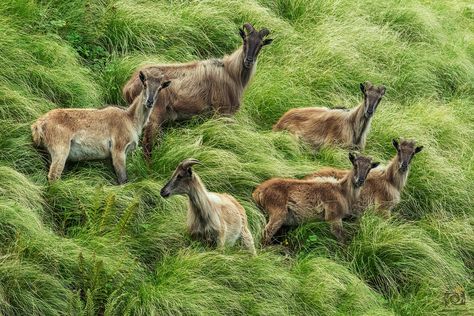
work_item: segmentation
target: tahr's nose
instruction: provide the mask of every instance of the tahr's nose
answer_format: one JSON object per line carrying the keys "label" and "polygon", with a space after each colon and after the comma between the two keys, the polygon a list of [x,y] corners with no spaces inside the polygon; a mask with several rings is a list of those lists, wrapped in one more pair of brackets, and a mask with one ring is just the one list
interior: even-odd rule
{"label": "tahr's nose", "polygon": [[162,188],[160,191],[160,195],[165,198],[168,197],[169,197],[170,193],[165,189],[167,188]]}
{"label": "tahr's nose", "polygon": [[358,178],[356,183],[357,187],[359,187],[363,185],[365,181],[365,179],[363,178]]}
{"label": "tahr's nose", "polygon": [[150,108],[153,106],[153,99],[149,99],[146,101],[146,105],[149,109]]}
{"label": "tahr's nose", "polygon": [[253,65],[254,64],[254,60],[251,58],[245,58],[244,63],[245,67],[247,67],[247,68]]}

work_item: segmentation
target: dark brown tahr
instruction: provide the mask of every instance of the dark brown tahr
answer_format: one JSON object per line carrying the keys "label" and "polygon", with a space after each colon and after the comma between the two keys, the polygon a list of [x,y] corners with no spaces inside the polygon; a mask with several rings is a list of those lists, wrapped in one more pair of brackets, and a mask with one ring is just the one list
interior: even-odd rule
{"label": "dark brown tahr", "polygon": [[[206,114],[217,113],[223,115],[232,115],[237,112],[240,106],[243,92],[256,70],[257,58],[262,47],[271,43],[272,39],[266,38],[270,32],[265,28],[258,31],[247,22],[239,32],[244,44],[232,54],[221,59],[212,59],[182,64],[163,64],[146,66],[140,69],[146,69],[151,75],[164,73],[168,78],[173,79],[173,86],[164,94],[160,94],[146,130],[143,143],[145,155],[149,160],[153,144],[156,140],[156,136],[161,133],[163,124],[169,121],[184,120],[200,114]],[[140,84],[137,71],[123,88],[123,97],[130,104],[140,92]]]}
{"label": "dark brown tahr", "polygon": [[163,76],[156,73],[151,79],[143,72],[139,72],[140,93],[129,108],[125,110],[119,107],[111,106],[101,109],[55,109],[40,117],[31,127],[33,141],[36,146],[45,148],[51,156],[51,163],[48,178],[50,182],[59,178],[67,160],[73,161],[103,159],[111,157],[119,184],[127,182],[126,165],[126,154],[136,147],[143,128],[148,120],[156,99],[162,89],[166,88],[170,84],[170,80],[165,80]]}
{"label": "dark brown tahr", "polygon": [[274,126],[273,131],[286,130],[300,137],[316,149],[325,144],[334,144],[353,149],[363,150],[365,147],[367,135],[370,128],[371,121],[374,113],[385,92],[385,86],[374,86],[369,82],[359,84],[364,97],[362,104],[351,110],[337,108],[333,109],[316,107],[292,109],[285,113]]}
{"label": "dark brown tahr", "polygon": [[165,185],[160,192],[161,196],[165,198],[175,195],[186,195],[189,199],[189,204],[187,218],[187,225],[190,235],[194,238],[210,244],[217,244],[221,249],[226,244],[231,246],[240,238],[247,249],[254,255],[256,254],[253,238],[248,227],[247,217],[245,210],[238,202],[235,198],[228,194],[208,192],[205,186],[198,175],[192,170],[192,166],[200,163],[195,159],[186,159],[179,164],[170,179]]}
{"label": "dark brown tahr", "polygon": [[358,156],[350,153],[349,158],[353,167],[342,179],[338,180],[331,178],[320,178],[319,181],[276,178],[268,180],[259,185],[253,193],[253,198],[258,206],[262,208],[268,215],[268,222],[265,228],[263,242],[268,245],[277,231],[283,226],[293,226],[317,219],[324,220],[330,223],[332,232],[340,242],[344,242],[344,234],[342,224],[342,219],[351,214],[353,205],[357,200],[360,191],[370,170],[376,167],[379,163],[374,163],[370,157]]}
{"label": "dark brown tahr", "polygon": [[[412,140],[401,140],[400,142],[394,139],[392,142],[397,151],[395,156],[386,167],[376,169],[371,171],[361,192],[359,199],[355,205],[354,211],[360,213],[370,206],[374,206],[379,213],[385,217],[389,217],[392,209],[400,202],[400,195],[406,183],[409,171],[409,167],[413,157],[423,149],[423,146],[416,146],[416,142]],[[342,179],[351,171],[332,168],[324,168],[319,171],[305,177],[306,180],[315,180],[322,178],[332,177],[338,179]]]}

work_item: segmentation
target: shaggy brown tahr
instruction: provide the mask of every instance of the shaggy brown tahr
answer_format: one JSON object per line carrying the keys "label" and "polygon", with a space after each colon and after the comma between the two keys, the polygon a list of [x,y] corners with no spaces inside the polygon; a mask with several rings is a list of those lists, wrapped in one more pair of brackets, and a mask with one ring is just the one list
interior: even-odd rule
{"label": "shaggy brown tahr", "polygon": [[253,193],[253,198],[258,206],[262,208],[268,215],[268,222],[265,228],[263,244],[269,244],[277,231],[283,226],[293,226],[317,219],[328,221],[331,226],[331,231],[341,243],[345,240],[342,223],[342,219],[351,214],[353,205],[358,198],[361,189],[370,170],[376,167],[378,163],[372,161],[371,157],[359,156],[350,153],[349,158],[353,167],[342,179],[338,180],[331,178],[321,178],[317,180],[304,180],[277,178],[270,179],[259,185]]}
{"label": "shaggy brown tahr", "polygon": [[141,92],[129,108],[125,110],[118,107],[112,106],[101,109],[57,109],[50,111],[38,119],[31,127],[33,142],[38,147],[44,147],[50,155],[51,163],[48,175],[49,182],[59,178],[67,160],[74,161],[104,159],[111,157],[115,171],[117,175],[119,184],[127,182],[126,165],[126,154],[135,148],[138,143],[140,134],[149,117],[158,94],[170,84],[170,80],[164,80],[164,76],[157,76],[157,72],[151,78],[141,71],[139,75]]}
{"label": "shaggy brown tahr", "polygon": [[[397,151],[395,156],[386,167],[377,168],[371,171],[361,192],[359,199],[354,206],[354,211],[360,213],[372,205],[383,217],[389,217],[393,208],[400,202],[400,196],[408,177],[409,167],[413,157],[423,149],[423,146],[417,146],[414,140],[401,140],[400,142],[394,139],[392,143]],[[324,168],[319,171],[305,177],[306,180],[316,180],[319,178],[327,179],[327,177],[333,177],[337,179],[342,179],[351,171],[332,168]]]}
{"label": "shaggy brown tahr", "polygon": [[[153,74],[164,74],[173,81],[173,86],[158,97],[149,123],[145,130],[143,144],[146,157],[150,158],[153,144],[162,130],[162,126],[165,122],[188,119],[196,115],[216,113],[224,115],[233,115],[240,107],[243,92],[256,70],[257,58],[262,47],[271,43],[273,39],[265,38],[270,33],[268,29],[264,28],[258,31],[250,24],[246,23],[239,32],[244,44],[232,54],[221,59],[212,59],[182,64],[163,64],[146,66],[142,68]],[[130,104],[139,93],[140,87],[137,71],[126,84],[123,89],[123,97]]]}
{"label": "shaggy brown tahr", "polygon": [[228,194],[208,192],[205,186],[198,175],[192,170],[192,166],[200,162],[194,159],[186,159],[178,165],[171,178],[162,189],[160,193],[162,197],[166,198],[173,195],[187,195],[189,199],[189,204],[187,218],[187,227],[190,234],[194,239],[200,240],[211,245],[217,244],[220,249],[226,244],[230,246],[234,245],[238,238],[242,238],[243,244],[252,254],[256,254],[253,238],[249,229],[245,210],[234,197]]}
{"label": "shaggy brown tahr", "polygon": [[273,127],[273,131],[286,130],[294,134],[313,146],[316,149],[325,144],[335,144],[353,149],[362,150],[365,148],[366,140],[373,115],[385,92],[385,86],[374,86],[369,82],[359,84],[364,97],[362,104],[352,110],[342,109],[333,109],[316,107],[292,109],[285,113]]}

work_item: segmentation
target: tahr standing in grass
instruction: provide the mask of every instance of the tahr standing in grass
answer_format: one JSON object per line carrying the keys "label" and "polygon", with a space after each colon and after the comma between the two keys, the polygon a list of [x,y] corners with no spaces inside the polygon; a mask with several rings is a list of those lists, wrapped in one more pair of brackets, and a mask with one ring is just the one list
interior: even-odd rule
{"label": "tahr standing in grass", "polygon": [[[416,142],[412,140],[403,140],[399,141],[393,138],[392,143],[397,151],[395,156],[386,167],[380,167],[371,171],[366,180],[366,183],[362,189],[358,202],[354,205],[354,210],[359,213],[371,206],[375,206],[378,212],[385,217],[389,217],[393,208],[400,202],[400,196],[408,177],[409,167],[413,157],[423,149],[423,146],[416,146]],[[324,168],[319,171],[305,177],[304,179],[314,179],[332,177],[338,179],[342,179],[351,171],[332,168]]]}
{"label": "tahr standing in grass", "polygon": [[[241,103],[243,92],[256,70],[257,60],[261,48],[271,43],[272,39],[266,38],[270,32],[265,27],[258,32],[251,24],[247,23],[239,30],[244,44],[232,54],[221,59],[212,59],[182,64],[169,64],[151,65],[141,68],[154,75],[159,75],[163,73],[173,81],[173,86],[158,97],[148,125],[145,130],[143,144],[146,158],[150,159],[155,136],[161,133],[163,124],[168,121],[184,120],[200,114],[218,113],[224,115],[232,115],[238,111]],[[140,92],[140,84],[137,71],[123,88],[123,96],[128,103],[132,102]]]}
{"label": "tahr standing in grass", "polygon": [[368,82],[359,85],[364,97],[362,104],[351,110],[322,108],[318,107],[302,108],[292,109],[285,113],[274,126],[273,131],[286,130],[300,137],[311,145],[316,149],[325,144],[335,144],[358,150],[364,150],[367,136],[373,116],[385,92],[385,86],[375,86]]}
{"label": "tahr standing in grass", "polygon": [[55,109],[40,117],[31,127],[34,144],[39,147],[44,147],[51,156],[51,163],[48,178],[50,182],[59,178],[64,168],[66,161],[94,160],[111,158],[118,179],[118,183],[121,184],[127,181],[126,166],[126,154],[137,146],[142,130],[148,120],[158,94],[171,83],[163,77],[156,74],[150,78],[144,72],[140,72],[139,76],[141,92],[129,108],[125,110],[118,107],[110,106],[103,109]]}
{"label": "tahr standing in grass", "polygon": [[226,244],[230,246],[234,245],[238,238],[241,238],[246,248],[254,255],[256,254],[253,238],[248,227],[247,217],[245,210],[234,197],[228,194],[208,192],[205,186],[198,175],[192,170],[192,166],[200,162],[194,159],[186,159],[178,165],[171,178],[162,189],[160,193],[162,197],[166,198],[173,195],[187,195],[189,199],[189,205],[187,219],[187,224],[188,230],[193,238],[200,240],[209,244],[217,244],[220,249]]}
{"label": "tahr standing in grass", "polygon": [[341,243],[345,241],[342,223],[343,218],[352,214],[352,207],[358,199],[361,188],[364,184],[370,170],[378,166],[370,157],[359,156],[349,153],[349,158],[353,167],[342,179],[338,180],[331,178],[321,178],[319,181],[277,178],[273,178],[264,182],[257,187],[253,193],[253,198],[257,205],[263,209],[269,216],[264,233],[264,243],[269,244],[277,231],[283,226],[295,226],[316,219],[328,221],[331,225],[331,231]]}

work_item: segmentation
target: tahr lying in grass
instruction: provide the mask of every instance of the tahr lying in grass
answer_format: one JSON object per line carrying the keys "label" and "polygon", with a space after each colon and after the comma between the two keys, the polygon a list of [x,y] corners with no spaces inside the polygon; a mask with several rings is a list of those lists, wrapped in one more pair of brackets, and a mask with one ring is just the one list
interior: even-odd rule
{"label": "tahr lying in grass", "polygon": [[74,161],[104,159],[111,157],[115,171],[117,175],[119,184],[127,182],[126,165],[126,154],[137,146],[142,130],[148,120],[157,96],[161,90],[169,85],[171,81],[165,80],[163,76],[147,76],[144,72],[140,72],[140,93],[129,108],[125,110],[118,107],[110,106],[103,109],[55,109],[40,117],[31,127],[34,144],[39,147],[44,147],[51,156],[51,163],[48,178],[50,182],[59,178],[67,160]]}
{"label": "tahr lying in grass", "polygon": [[[239,29],[244,44],[232,54],[221,59],[212,59],[182,64],[164,64],[142,67],[153,76],[164,74],[173,81],[173,86],[158,97],[148,125],[145,130],[143,143],[145,155],[149,160],[151,156],[152,146],[155,141],[155,136],[160,135],[164,122],[188,119],[199,114],[216,112],[225,115],[233,115],[239,109],[243,92],[256,70],[257,58],[262,47],[271,43],[272,39],[265,38],[270,32],[265,27],[258,32],[251,24],[247,23],[243,26],[246,31]],[[132,102],[140,92],[140,83],[137,71],[123,88],[123,96],[128,103]]]}
{"label": "tahr lying in grass", "polygon": [[264,182],[257,187],[253,193],[253,198],[259,207],[266,211],[269,217],[264,234],[264,243],[269,245],[274,234],[283,226],[295,226],[311,220],[318,219],[330,222],[332,232],[340,242],[344,242],[344,234],[342,224],[342,219],[351,214],[353,205],[358,199],[360,191],[370,170],[378,166],[378,163],[373,163],[371,157],[359,156],[349,153],[349,159],[354,167],[342,179],[338,180],[331,178],[322,178],[318,181],[277,178],[273,178]]}
{"label": "tahr lying in grass", "polygon": [[312,145],[316,149],[325,144],[336,144],[353,149],[362,150],[365,148],[366,140],[373,115],[385,92],[385,86],[379,86],[377,87],[368,82],[359,85],[364,97],[363,103],[357,107],[349,111],[342,109],[334,109],[315,107],[292,109],[285,113],[274,126],[273,131],[286,130],[300,137],[305,141]]}
{"label": "tahr lying in grass", "polygon": [[[359,213],[371,206],[375,206],[378,212],[385,217],[389,217],[392,209],[400,202],[400,194],[406,183],[410,164],[414,155],[422,150],[424,146],[417,146],[414,140],[401,140],[400,142],[394,139],[392,142],[397,151],[397,153],[387,166],[382,168],[377,168],[371,171],[362,190],[358,201],[354,206],[354,211]],[[332,168],[324,168],[319,171],[305,177],[304,179],[311,179],[316,180],[319,178],[333,177],[337,179],[342,179],[351,171]]]}
{"label": "tahr lying in grass", "polygon": [[192,170],[192,166],[200,162],[194,159],[186,159],[178,165],[171,178],[161,190],[161,196],[166,198],[172,195],[187,195],[189,199],[189,205],[187,217],[187,224],[188,230],[193,238],[200,240],[209,244],[217,244],[221,249],[226,244],[233,246],[240,236],[245,246],[252,254],[256,254],[253,238],[249,229],[245,210],[234,197],[228,194],[208,192],[205,186],[198,175]]}

